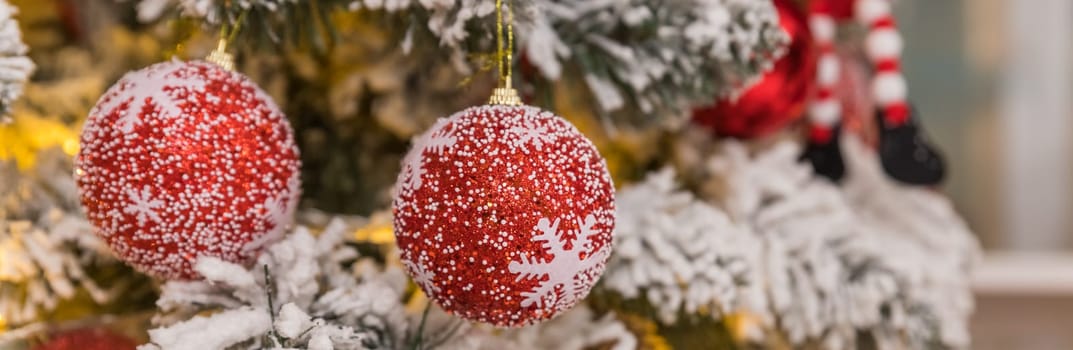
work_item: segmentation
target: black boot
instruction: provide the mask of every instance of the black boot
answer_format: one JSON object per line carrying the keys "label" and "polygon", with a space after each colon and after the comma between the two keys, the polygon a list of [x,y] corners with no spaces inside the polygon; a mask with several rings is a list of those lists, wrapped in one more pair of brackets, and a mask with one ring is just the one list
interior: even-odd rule
{"label": "black boot", "polygon": [[929,186],[938,184],[943,180],[945,173],[945,163],[942,156],[935,147],[931,145],[926,136],[915,121],[916,109],[910,107],[910,115],[908,120],[901,125],[892,127],[886,124],[882,110],[877,111],[876,116],[879,129],[879,144],[878,151],[884,171],[892,178],[900,182],[911,185]]}
{"label": "black boot", "polygon": [[840,141],[841,125],[837,125],[832,128],[830,138],[824,143],[819,143],[815,142],[810,139],[799,159],[802,161],[808,160],[812,165],[816,174],[827,178],[831,181],[837,183],[841,181],[845,174],[845,167],[840,147]]}

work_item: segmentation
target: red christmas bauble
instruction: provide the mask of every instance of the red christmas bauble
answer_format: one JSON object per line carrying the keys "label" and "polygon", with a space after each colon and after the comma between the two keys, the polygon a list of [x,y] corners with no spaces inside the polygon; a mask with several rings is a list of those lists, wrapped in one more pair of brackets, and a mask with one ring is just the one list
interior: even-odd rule
{"label": "red christmas bauble", "polygon": [[614,219],[613,186],[604,161],[592,143],[568,122],[536,107],[486,106],[470,108],[440,120],[416,141],[403,162],[394,200],[394,226],[404,265],[417,284],[445,310],[466,319],[502,326],[522,326],[548,319],[569,308],[585,297],[601,274],[610,253]]}
{"label": "red christmas bauble", "polygon": [[59,333],[53,336],[45,343],[34,347],[33,350],[135,350],[137,345],[132,339],[103,328],[85,328]]}
{"label": "red christmas bauble", "polygon": [[811,37],[804,12],[791,0],[774,0],[778,12],[780,25],[790,38],[790,44],[785,55],[778,59],[772,69],[761,76],[760,80],[748,88],[736,98],[726,98],[717,100],[715,105],[695,110],[693,114],[694,121],[712,129],[717,135],[742,138],[752,138],[764,136],[781,129],[803,115],[807,100],[815,84],[816,61],[818,53]]}
{"label": "red christmas bauble", "polygon": [[120,258],[143,272],[163,278],[195,278],[192,263],[200,256],[213,256],[230,262],[245,263],[251,261],[265,244],[281,237],[292,221],[300,190],[298,151],[288,122],[269,96],[244,76],[204,61],[169,61],[129,73],[106,92],[88,116],[81,137],[81,147],[76,166],[77,181],[86,215],[100,235]]}

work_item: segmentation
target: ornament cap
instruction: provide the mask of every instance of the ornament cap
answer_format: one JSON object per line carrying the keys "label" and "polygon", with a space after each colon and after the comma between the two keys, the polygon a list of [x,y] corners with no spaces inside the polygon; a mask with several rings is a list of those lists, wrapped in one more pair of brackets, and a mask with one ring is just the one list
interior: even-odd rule
{"label": "ornament cap", "polygon": [[230,71],[234,71],[234,56],[227,52],[227,41],[225,38],[221,38],[216,49],[211,52],[206,58],[206,60],[215,64],[226,70]]}
{"label": "ornament cap", "polygon": [[493,93],[489,100],[489,104],[494,105],[521,106],[522,104],[521,100],[516,90],[508,86],[494,89]]}

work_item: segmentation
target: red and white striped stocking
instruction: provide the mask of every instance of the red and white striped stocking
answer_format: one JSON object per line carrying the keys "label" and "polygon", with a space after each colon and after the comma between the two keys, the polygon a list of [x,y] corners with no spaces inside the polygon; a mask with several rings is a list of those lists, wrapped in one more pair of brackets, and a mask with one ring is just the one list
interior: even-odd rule
{"label": "red and white striped stocking", "polygon": [[945,166],[943,158],[927,139],[915,120],[915,111],[907,101],[907,83],[901,71],[901,57],[903,42],[891,10],[890,0],[856,0],[854,12],[857,20],[869,30],[865,40],[865,52],[872,64],[875,72],[872,84],[872,93],[877,109],[877,125],[879,129],[879,142],[878,147],[879,157],[886,173],[894,179],[904,183],[915,185],[935,185],[942,181],[945,174]]}
{"label": "red and white striped stocking", "polygon": [[868,29],[864,44],[865,52],[874,70],[871,89],[874,102],[877,107],[877,126],[879,130],[879,154],[884,170],[895,180],[914,185],[934,185],[941,181],[945,173],[943,158],[928,141],[913,118],[915,111],[907,101],[907,83],[901,71],[901,54],[903,43],[892,14],[890,0],[855,0],[851,3],[845,0],[814,0],[810,7],[809,23],[813,38],[821,53],[817,65],[817,93],[809,108],[809,130],[808,143],[802,158],[810,160],[818,173],[835,181],[842,179],[845,171],[841,153],[838,147],[839,127],[842,115],[841,102],[835,91],[840,76],[840,64],[834,43],[837,30],[837,22],[851,12],[858,22]]}
{"label": "red and white striped stocking", "polygon": [[872,94],[875,102],[883,116],[882,121],[885,125],[894,127],[902,125],[910,119],[910,108],[906,101],[907,91],[907,85],[900,68],[901,53],[903,46],[902,38],[897,29],[891,10],[890,0],[856,0],[855,15],[857,21],[869,29],[865,41],[865,53],[873,65],[875,73],[872,83]]}
{"label": "red and white striped stocking", "polygon": [[816,92],[808,108],[808,142],[802,158],[811,162],[817,174],[837,182],[844,176],[845,170],[838,142],[842,112],[841,102],[836,92],[840,71],[840,61],[835,49],[835,41],[837,30],[836,1],[816,0],[810,6],[808,20],[811,34],[819,52],[816,73]]}

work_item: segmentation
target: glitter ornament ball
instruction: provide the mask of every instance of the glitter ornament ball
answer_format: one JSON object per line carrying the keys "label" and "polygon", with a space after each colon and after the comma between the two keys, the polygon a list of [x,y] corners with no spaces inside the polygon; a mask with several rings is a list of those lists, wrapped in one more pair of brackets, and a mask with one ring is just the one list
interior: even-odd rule
{"label": "glitter ornament ball", "polygon": [[556,316],[584,298],[603,271],[610,254],[614,217],[613,186],[604,161],[592,143],[566,120],[531,106],[483,106],[470,108],[443,119],[414,141],[414,147],[406,156],[397,182],[394,203],[394,225],[402,262],[415,282],[442,308],[465,319],[507,327],[530,325]]}
{"label": "glitter ornament ball", "polygon": [[270,97],[244,76],[204,61],[169,61],[128,73],[102,96],[87,118],[81,137],[81,149],[77,157],[76,176],[83,206],[96,231],[122,260],[147,274],[170,279],[189,279],[198,277],[191,264],[200,256],[213,256],[230,262],[245,263],[251,261],[263,246],[281,237],[291,224],[300,189],[298,150],[294,142],[291,127]]}
{"label": "glitter ornament ball", "polygon": [[40,345],[34,347],[33,350],[136,350],[137,344],[135,341],[123,335],[104,328],[82,328],[64,332],[51,336],[48,341]]}

